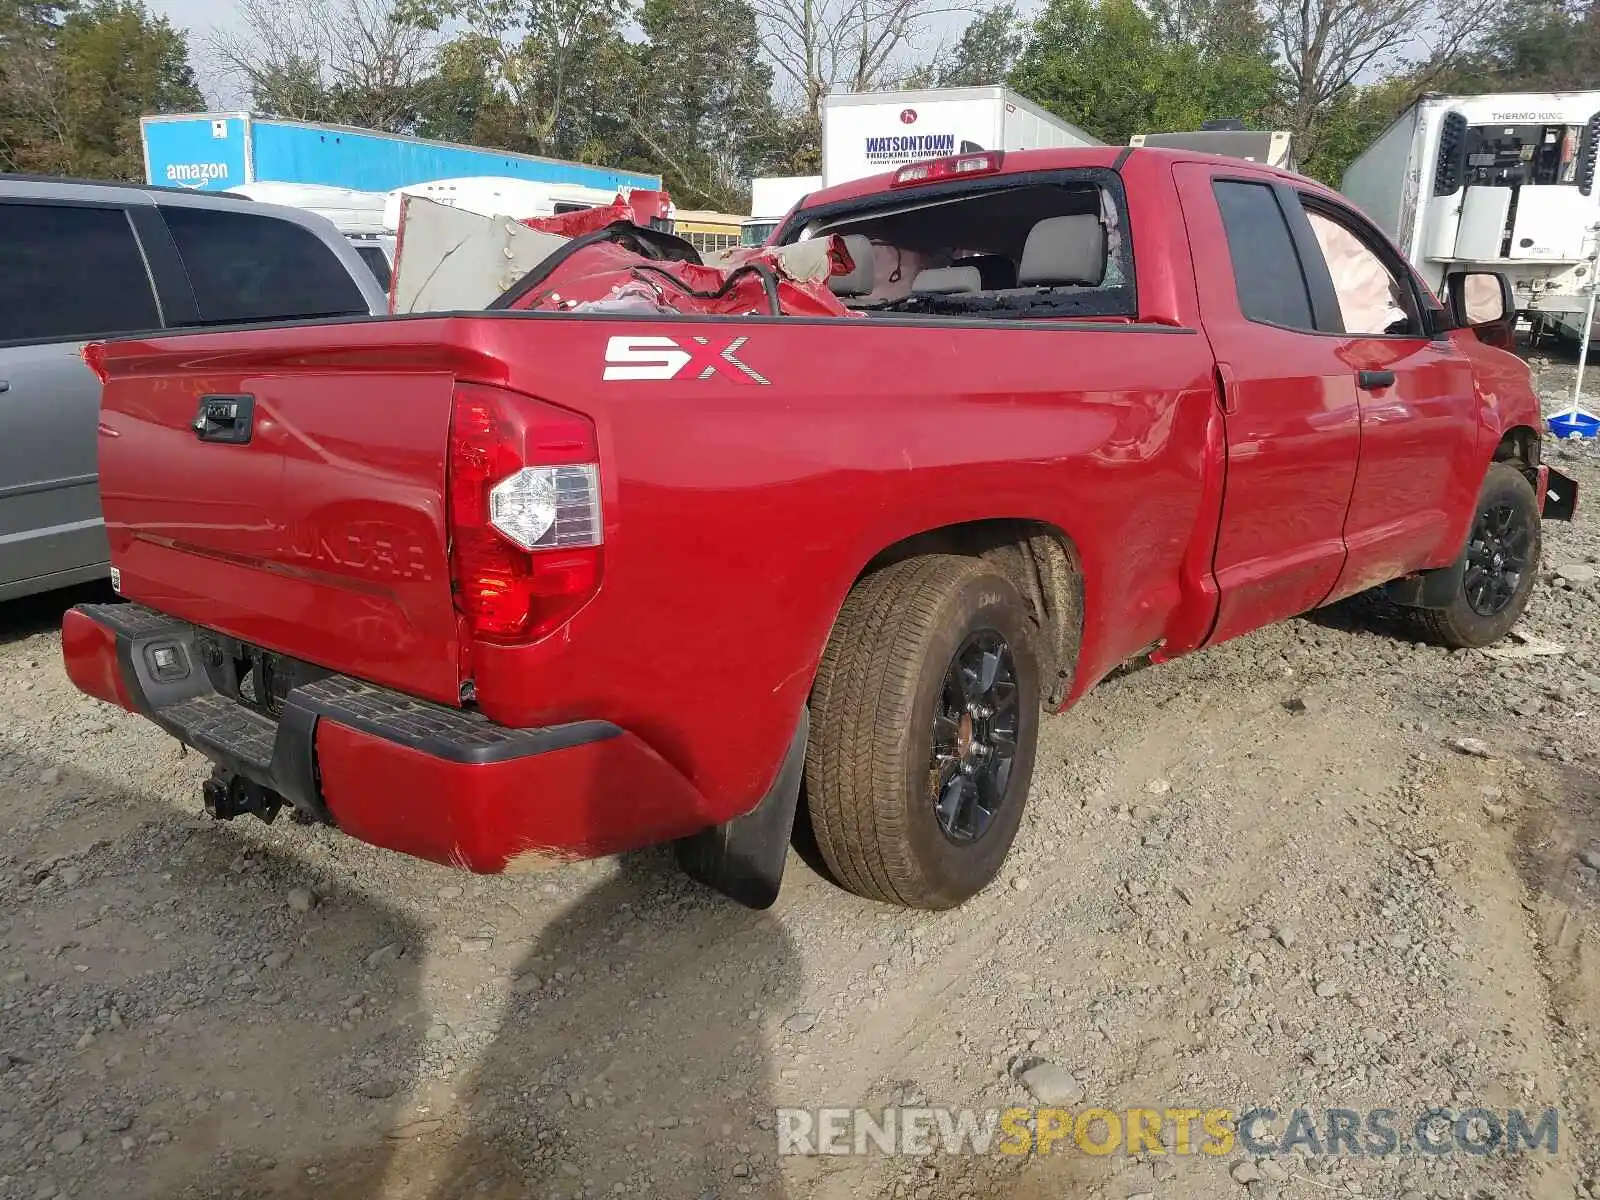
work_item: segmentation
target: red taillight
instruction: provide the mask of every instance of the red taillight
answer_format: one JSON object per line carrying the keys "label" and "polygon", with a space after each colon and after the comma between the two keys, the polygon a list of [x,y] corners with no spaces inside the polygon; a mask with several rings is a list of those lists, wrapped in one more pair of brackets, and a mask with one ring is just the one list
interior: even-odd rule
{"label": "red taillight", "polygon": [[533,641],[569,620],[599,590],[603,542],[594,426],[580,415],[523,396],[489,387],[461,384],[455,392],[451,427],[447,498],[455,602],[472,635],[496,641]]}
{"label": "red taillight", "polygon": [[892,178],[891,186],[902,187],[996,173],[1000,170],[1004,156],[1004,151],[986,151],[984,152],[911,163],[899,169]]}

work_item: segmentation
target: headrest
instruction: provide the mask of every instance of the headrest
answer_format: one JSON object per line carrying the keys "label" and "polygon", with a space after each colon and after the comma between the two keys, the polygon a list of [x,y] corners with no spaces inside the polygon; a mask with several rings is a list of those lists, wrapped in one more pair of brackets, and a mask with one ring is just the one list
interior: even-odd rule
{"label": "headrest", "polygon": [[875,284],[875,264],[873,247],[869,238],[863,235],[844,235],[841,239],[854,264],[854,268],[849,274],[832,276],[829,280],[829,288],[836,296],[851,297],[870,295]]}
{"label": "headrest", "polygon": [[979,291],[982,287],[981,275],[977,266],[953,266],[923,270],[914,277],[911,288],[912,293],[931,294],[950,294]]}
{"label": "headrest", "polygon": [[1106,239],[1098,215],[1084,214],[1044,219],[1034,225],[1027,237],[1018,274],[1019,286],[1098,286],[1104,278],[1106,261]]}

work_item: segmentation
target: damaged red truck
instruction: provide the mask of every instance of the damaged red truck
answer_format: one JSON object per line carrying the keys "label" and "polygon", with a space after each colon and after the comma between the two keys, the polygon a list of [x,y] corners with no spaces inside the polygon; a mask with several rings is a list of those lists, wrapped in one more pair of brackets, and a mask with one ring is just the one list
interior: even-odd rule
{"label": "damaged red truck", "polygon": [[1019,826],[1043,710],[1061,710],[1122,664],[1170,659],[1381,585],[1440,643],[1476,647],[1503,637],[1525,606],[1538,564],[1541,517],[1571,517],[1576,488],[1540,462],[1541,416],[1525,365],[1478,336],[1505,333],[1510,298],[1498,276],[1454,279],[1442,308],[1371,224],[1318,184],[1256,165],[1172,151],[1098,149],[970,154],[812,195],[779,229],[777,244],[835,236],[829,303],[785,305],[769,272],[754,271],[772,311],[729,315],[571,311],[627,279],[684,300],[694,252],[661,233],[620,226],[571,241],[488,312],[286,325],[114,342],[90,351],[104,380],[100,482],[122,604],[76,607],[64,620],[65,665],[80,689],[149,718],[215,762],[205,801],[215,815],[295,813],[383,847],[488,873],[674,841],[690,874],[751,906],[773,902],[802,796],[826,865],[841,885],[866,897],[928,909],[958,905],[996,877]]}

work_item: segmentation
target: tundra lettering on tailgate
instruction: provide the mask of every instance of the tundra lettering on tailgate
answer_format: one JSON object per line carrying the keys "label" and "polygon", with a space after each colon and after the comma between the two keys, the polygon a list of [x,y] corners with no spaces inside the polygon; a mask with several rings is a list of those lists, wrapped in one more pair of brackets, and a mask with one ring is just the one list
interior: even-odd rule
{"label": "tundra lettering on tailgate", "polygon": [[735,337],[719,351],[712,349],[708,338],[698,336],[682,339],[660,336],[613,336],[608,341],[603,379],[607,381],[668,380],[677,378],[689,367],[689,376],[699,381],[706,381],[718,376],[739,383],[751,382],[770,386],[770,381],[739,358],[738,351],[750,340],[744,336]]}

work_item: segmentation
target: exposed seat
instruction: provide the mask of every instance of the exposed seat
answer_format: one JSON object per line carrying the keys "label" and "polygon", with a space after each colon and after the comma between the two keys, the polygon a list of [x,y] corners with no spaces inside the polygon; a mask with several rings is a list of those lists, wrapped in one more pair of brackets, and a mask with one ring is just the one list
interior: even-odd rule
{"label": "exposed seat", "polygon": [[1022,287],[1095,287],[1103,282],[1106,266],[1106,237],[1098,215],[1084,214],[1049,218],[1036,223],[1028,234],[1018,271],[1018,285]]}
{"label": "exposed seat", "polygon": [[982,287],[981,273],[976,266],[956,265],[948,267],[928,269],[919,272],[912,281],[911,292],[919,294],[939,294],[946,295],[980,291]]}
{"label": "exposed seat", "polygon": [[830,276],[828,283],[830,290],[838,297],[857,297],[870,295],[875,285],[875,260],[873,246],[868,236],[858,235],[842,235],[842,241],[855,267],[849,274]]}
{"label": "exposed seat", "polygon": [[955,261],[952,265],[959,268],[975,267],[979,272],[981,281],[981,290],[987,291],[1011,289],[1017,285],[1017,267],[1010,258],[999,254],[970,255]]}

